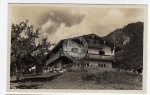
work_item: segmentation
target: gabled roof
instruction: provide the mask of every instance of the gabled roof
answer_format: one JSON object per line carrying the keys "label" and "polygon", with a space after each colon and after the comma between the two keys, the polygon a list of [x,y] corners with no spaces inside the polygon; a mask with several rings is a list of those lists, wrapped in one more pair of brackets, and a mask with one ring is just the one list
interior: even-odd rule
{"label": "gabled roof", "polygon": [[116,52],[122,50],[122,48],[116,45],[114,45],[115,44],[111,42],[107,40],[106,40],[103,38],[95,34],[87,34],[89,35],[84,35],[81,37],[93,37],[98,39],[96,40],[99,40],[104,44],[107,46],[114,48],[114,46],[115,46],[115,50]]}
{"label": "gabled roof", "polygon": [[[99,35],[93,34],[89,34],[87,35],[83,35],[80,37],[86,38],[84,39],[89,38],[95,37],[94,38],[100,41],[104,44],[110,47],[114,48],[114,43],[104,40],[103,38],[98,36]],[[54,52],[58,51],[56,50],[58,49],[60,49],[58,48],[62,46],[65,39],[63,39],[61,40],[53,47],[51,51]],[[116,45],[115,46],[115,50],[116,52],[122,50],[122,48]]]}

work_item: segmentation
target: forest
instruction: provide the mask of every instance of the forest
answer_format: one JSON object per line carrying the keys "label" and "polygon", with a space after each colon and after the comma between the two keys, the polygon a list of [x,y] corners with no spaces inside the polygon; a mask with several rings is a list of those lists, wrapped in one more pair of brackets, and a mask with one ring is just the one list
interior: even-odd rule
{"label": "forest", "polygon": [[134,69],[138,67],[142,67],[143,65],[143,35],[144,23],[142,22],[138,22],[134,23],[131,23],[127,25],[122,28],[117,29],[107,35],[108,36],[103,37],[104,39],[112,42],[116,45],[120,46],[122,49],[121,51],[116,53],[115,55],[116,61],[113,65],[113,67],[117,68],[130,69]]}

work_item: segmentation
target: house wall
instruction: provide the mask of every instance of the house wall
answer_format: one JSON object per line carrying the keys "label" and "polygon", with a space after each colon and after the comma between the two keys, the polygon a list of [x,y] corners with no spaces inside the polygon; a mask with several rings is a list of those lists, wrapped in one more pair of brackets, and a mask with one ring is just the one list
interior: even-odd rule
{"label": "house wall", "polygon": [[105,51],[105,55],[114,55],[114,52],[111,51],[111,47],[109,47],[105,45],[102,50]]}
{"label": "house wall", "polygon": [[91,60],[90,62],[89,60],[89,66],[98,66],[98,64],[106,64],[106,68],[112,68],[112,62],[106,61],[95,61]]}
{"label": "house wall", "polygon": [[99,54],[100,49],[94,48],[88,48],[88,53]]}

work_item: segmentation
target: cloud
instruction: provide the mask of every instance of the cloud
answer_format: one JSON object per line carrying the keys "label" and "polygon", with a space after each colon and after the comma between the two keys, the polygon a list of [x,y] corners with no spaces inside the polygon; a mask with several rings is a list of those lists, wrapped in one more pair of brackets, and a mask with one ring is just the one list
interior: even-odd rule
{"label": "cloud", "polygon": [[12,21],[13,23],[17,23],[26,19],[28,19],[30,24],[35,26],[35,28],[41,28],[41,36],[47,37],[49,41],[53,43],[57,43],[60,40],[65,38],[70,35],[74,34],[83,35],[87,34],[94,33],[100,36],[104,36],[116,29],[121,28],[130,23],[140,21],[144,22],[144,9],[140,7],[129,7],[131,8],[119,7],[98,7],[99,5],[90,7],[82,6],[49,6],[46,7],[42,6],[30,6],[32,7],[27,6],[23,6],[15,7],[12,10],[12,15],[11,13]]}
{"label": "cloud", "polygon": [[[85,15],[81,22],[79,24],[75,24],[71,27],[67,27],[66,23],[62,23],[57,29],[53,35],[48,35],[49,42],[50,41],[56,43],[60,40],[65,38],[69,36],[70,35],[76,34],[80,35],[84,35],[92,33],[94,33],[102,37],[103,36],[107,35],[109,33],[118,28],[121,28],[129,23],[140,21],[143,21],[144,17],[143,18],[143,13],[138,9],[119,9],[115,8],[109,9],[105,8],[107,9],[85,9],[81,11],[80,12]],[[64,21],[62,22],[66,22],[68,21]],[[54,21],[58,22],[57,20]],[[55,24],[57,25],[56,22]]]}
{"label": "cloud", "polygon": [[46,34],[47,35],[55,33],[57,30],[61,25],[62,24],[64,24],[65,27],[70,27],[77,24],[80,24],[82,20],[84,17],[85,16],[77,13],[71,13],[70,10],[51,10],[49,13],[49,15],[47,19],[46,23],[43,24],[41,28],[42,34]]}

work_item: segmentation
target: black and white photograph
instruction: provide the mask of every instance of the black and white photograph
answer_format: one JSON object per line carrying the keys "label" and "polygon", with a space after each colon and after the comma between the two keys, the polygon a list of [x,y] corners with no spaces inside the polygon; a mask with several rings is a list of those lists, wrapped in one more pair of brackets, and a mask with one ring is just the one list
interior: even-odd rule
{"label": "black and white photograph", "polygon": [[8,31],[9,35],[8,36],[9,40],[8,42],[9,46],[8,51],[8,60],[7,75],[8,79],[7,86],[9,90],[13,90],[38,89],[43,89],[43,92],[45,89],[58,90],[68,90],[101,91],[105,90],[118,91],[133,91],[141,93],[145,92],[146,86],[146,45],[147,23],[147,5],[121,5],[83,4],[16,4],[10,3],[8,7],[9,11],[8,12]]}

